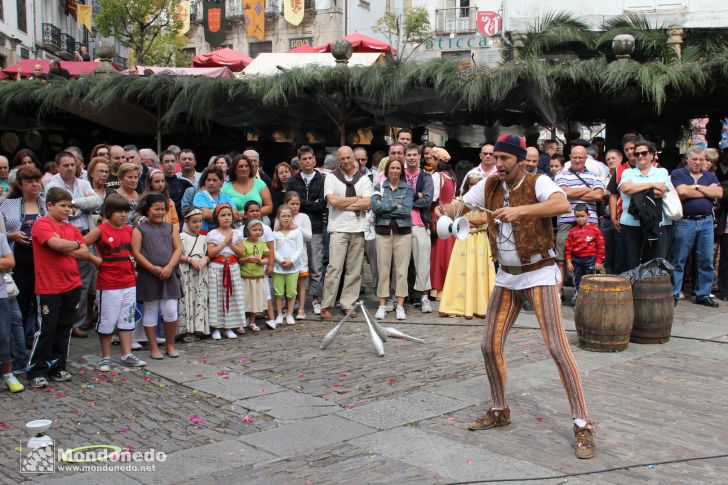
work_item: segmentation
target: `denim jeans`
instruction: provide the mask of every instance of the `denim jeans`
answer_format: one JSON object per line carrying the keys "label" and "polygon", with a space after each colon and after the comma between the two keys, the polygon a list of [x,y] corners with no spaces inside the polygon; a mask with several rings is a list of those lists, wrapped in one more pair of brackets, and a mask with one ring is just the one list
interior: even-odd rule
{"label": "denim jeans", "polygon": [[590,256],[582,257],[576,256],[572,256],[572,263],[574,267],[573,274],[574,287],[577,293],[580,286],[581,280],[584,275],[595,274],[596,256]]}
{"label": "denim jeans", "polygon": [[694,285],[694,294],[697,300],[710,296],[714,276],[713,255],[713,244],[714,238],[713,217],[710,216],[699,220],[683,219],[674,222],[673,247],[670,262],[674,267],[673,278],[673,295],[678,296],[682,286],[686,260],[693,251],[695,255],[695,264],[697,271],[697,279]]}
{"label": "denim jeans", "polygon": [[7,297],[3,298],[0,298],[0,363],[3,363],[12,361],[11,346],[12,339],[11,338],[11,320],[8,301]]}
{"label": "denim jeans", "polygon": [[13,369],[18,370],[25,369],[28,364],[28,352],[25,340],[25,329],[21,311],[16,297],[8,299],[11,325],[12,345],[11,350],[13,361]]}

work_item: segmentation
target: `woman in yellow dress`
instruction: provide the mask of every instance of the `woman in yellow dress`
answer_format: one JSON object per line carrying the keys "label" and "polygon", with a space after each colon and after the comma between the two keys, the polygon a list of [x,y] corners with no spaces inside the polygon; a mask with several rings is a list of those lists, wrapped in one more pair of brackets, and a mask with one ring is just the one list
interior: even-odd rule
{"label": "woman in yellow dress", "polygon": [[[492,259],[486,228],[486,215],[478,210],[473,210],[465,215],[470,224],[468,237],[463,241],[457,240],[453,248],[441,298],[439,309],[440,316],[463,316],[467,319],[471,319],[475,316],[483,318],[486,312],[487,306],[494,283],[496,274]],[[482,174],[474,173],[468,179],[468,187],[472,187],[482,179]]]}

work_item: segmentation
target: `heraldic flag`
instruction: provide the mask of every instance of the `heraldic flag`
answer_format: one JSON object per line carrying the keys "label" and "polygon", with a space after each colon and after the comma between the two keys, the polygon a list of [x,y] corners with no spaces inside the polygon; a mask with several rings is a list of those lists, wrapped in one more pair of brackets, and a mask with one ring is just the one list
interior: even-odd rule
{"label": "heraldic flag", "polygon": [[304,0],[284,0],[284,19],[289,23],[297,27],[302,22],[304,15]]}
{"label": "heraldic flag", "polygon": [[265,4],[264,0],[244,0],[244,15],[246,34],[250,37],[255,37],[261,41],[265,40]]}
{"label": "heraldic flag", "polygon": [[182,0],[177,7],[177,12],[181,25],[179,33],[183,35],[189,31],[190,27],[190,0]]}
{"label": "heraldic flag", "polygon": [[203,3],[204,8],[205,28],[205,40],[213,47],[220,45],[225,41],[227,34],[227,24],[225,20],[225,2],[221,0],[208,0]]}
{"label": "heraldic flag", "polygon": [[77,24],[79,27],[83,24],[90,33],[92,26],[92,5],[86,5],[78,4],[76,8],[77,8]]}

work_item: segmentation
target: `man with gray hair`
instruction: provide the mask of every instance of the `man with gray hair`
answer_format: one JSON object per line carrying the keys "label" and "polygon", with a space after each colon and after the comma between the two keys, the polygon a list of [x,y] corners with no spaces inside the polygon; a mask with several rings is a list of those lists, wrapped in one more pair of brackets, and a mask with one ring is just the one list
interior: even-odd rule
{"label": "man with gray hair", "polygon": [[334,171],[338,168],[338,158],[335,154],[327,153],[325,156],[322,168],[321,167],[321,172],[326,175]]}
{"label": "man with gray hair", "polygon": [[689,148],[686,155],[687,161],[685,167],[674,170],[671,175],[671,181],[682,202],[683,218],[673,222],[673,244],[669,262],[675,267],[672,276],[674,302],[677,306],[682,285],[686,260],[690,254],[694,254],[697,277],[694,287],[694,303],[714,308],[720,305],[710,296],[714,277],[713,254],[714,231],[713,224],[713,203],[723,197],[723,190],[714,172],[705,171],[705,148],[696,145]]}
{"label": "man with gray hair", "polygon": [[272,184],[272,180],[264,171],[261,167],[260,156],[258,152],[251,149],[247,149],[242,153],[249,159],[251,167],[250,168],[251,172],[250,176],[253,178],[257,178],[263,181],[271,192],[273,189]]}
{"label": "man with gray hair", "polygon": [[144,148],[139,151],[139,156],[141,159],[143,165],[149,168],[158,168],[160,161],[153,149],[148,148]]}
{"label": "man with gray hair", "polygon": [[365,249],[364,232],[366,222],[365,211],[369,209],[373,188],[372,183],[368,177],[362,175],[354,158],[353,150],[347,146],[343,146],[338,149],[339,167],[325,177],[323,194],[328,206],[329,263],[325,276],[321,316],[322,320],[330,320],[341,278],[344,273],[344,283],[340,299],[342,310],[345,314],[352,311],[359,297],[362,279],[361,271]]}

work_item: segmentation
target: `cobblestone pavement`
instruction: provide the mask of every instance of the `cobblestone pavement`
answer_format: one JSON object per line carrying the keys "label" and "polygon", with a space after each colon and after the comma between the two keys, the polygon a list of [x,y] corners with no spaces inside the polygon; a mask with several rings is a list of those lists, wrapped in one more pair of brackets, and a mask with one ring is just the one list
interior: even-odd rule
{"label": "cobblestone pavement", "polygon": [[[480,356],[481,321],[446,318],[409,309],[407,322],[386,321],[388,325],[425,339],[425,344],[388,339],[383,357],[377,357],[362,317],[345,326],[328,350],[318,350],[322,336],[333,324],[311,320],[235,340],[207,341],[179,345],[181,358],[150,361],[146,370],[119,369],[104,376],[95,371],[99,344],[93,339],[71,341],[73,380],[42,391],[29,389],[19,394],[0,393],[0,482],[9,483],[30,480],[49,483],[215,483],[278,484],[444,483],[542,478],[541,483],[726,483],[728,444],[728,313],[683,302],[676,310],[673,338],[665,345],[630,345],[626,351],[612,354],[586,352],[577,348],[571,309],[564,306],[564,315],[575,355],[584,376],[585,393],[592,418],[598,422],[598,454],[592,461],[578,461],[573,455],[573,436],[567,401],[533,315],[522,313],[508,341],[506,356],[509,367],[508,397],[512,411],[512,426],[494,430],[469,433],[466,423],[482,412],[490,395]],[[93,444],[111,444],[141,452],[151,448],[168,454],[153,472],[60,472],[44,476],[19,474],[19,440],[28,438],[23,423],[40,417],[54,420],[49,433],[63,449]]]}

